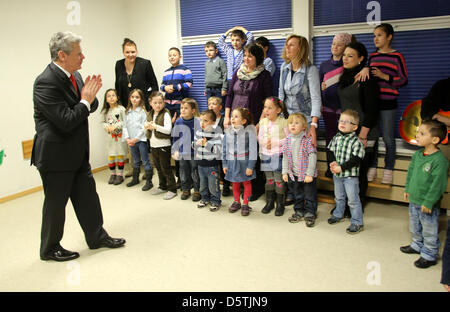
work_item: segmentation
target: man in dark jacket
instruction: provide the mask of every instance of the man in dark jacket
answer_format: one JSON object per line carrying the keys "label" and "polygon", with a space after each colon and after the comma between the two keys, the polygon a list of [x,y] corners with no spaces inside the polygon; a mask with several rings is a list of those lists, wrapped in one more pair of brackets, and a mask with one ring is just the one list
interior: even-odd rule
{"label": "man in dark jacket", "polygon": [[68,199],[70,199],[85,236],[89,248],[94,249],[102,247],[115,248],[124,245],[126,240],[111,238],[103,228],[103,220],[101,207],[89,161],[89,137],[88,120],[89,114],[97,109],[98,105],[96,95],[102,85],[101,76],[87,77],[85,84],[78,71],[81,67],[84,57],[80,45],[81,37],[69,32],[57,32],[51,39],[49,44],[52,61],[40,75],[35,80],[33,92],[35,127],[36,131],[31,161],[37,168],[41,176],[45,196],[43,208],[41,235],[40,258],[44,260],[66,261],[75,259],[79,257],[79,253],[66,250],[60,245],[64,230],[65,216],[65,209]]}

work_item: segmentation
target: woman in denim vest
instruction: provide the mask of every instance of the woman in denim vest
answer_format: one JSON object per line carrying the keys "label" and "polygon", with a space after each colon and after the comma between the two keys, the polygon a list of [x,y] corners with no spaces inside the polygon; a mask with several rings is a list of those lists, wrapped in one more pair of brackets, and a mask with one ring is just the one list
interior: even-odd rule
{"label": "woman in denim vest", "polygon": [[[300,112],[304,114],[307,118],[309,127],[308,136],[312,136],[313,146],[317,146],[316,130],[318,127],[318,121],[321,115],[321,97],[320,82],[318,70],[309,60],[309,45],[307,39],[301,36],[295,35],[291,35],[286,39],[282,54],[282,58],[286,61],[282,65],[280,70],[279,97],[285,104],[289,114]],[[289,189],[285,205],[293,204],[292,193]]]}

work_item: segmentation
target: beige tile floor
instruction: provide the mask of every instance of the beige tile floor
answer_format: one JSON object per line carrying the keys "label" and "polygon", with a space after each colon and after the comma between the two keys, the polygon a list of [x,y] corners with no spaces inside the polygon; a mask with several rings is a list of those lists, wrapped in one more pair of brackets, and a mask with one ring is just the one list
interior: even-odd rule
{"label": "beige tile floor", "polygon": [[[410,242],[407,206],[381,201],[369,202],[365,214],[365,231],[353,236],[344,232],[350,220],[331,226],[326,222],[332,205],[319,203],[317,224],[314,228],[307,228],[304,223],[290,224],[287,219],[293,213],[291,205],[283,216],[263,215],[260,211],[264,204],[263,198],[253,203],[251,216],[243,217],[238,213],[230,214],[227,210],[233,198],[225,197],[223,208],[216,212],[198,208],[191,200],[181,201],[179,197],[164,202],[163,195],[154,196],[140,190],[142,185],[129,188],[124,185],[112,186],[107,184],[108,172],[103,170],[95,175],[103,209],[105,227],[112,236],[127,238],[126,247],[114,250],[88,250],[70,202],[67,207],[65,233],[62,244],[66,249],[78,251],[81,257],[73,261],[61,263],[39,261],[39,242],[43,193],[39,192],[0,205],[0,234],[2,238],[0,264],[0,291],[160,291],[164,292],[243,291],[271,291],[280,292],[303,291],[438,291],[445,291],[440,283],[441,262],[426,270],[418,269],[412,264],[419,256],[402,254],[398,248]],[[440,240],[444,242],[448,216],[440,215]]]}

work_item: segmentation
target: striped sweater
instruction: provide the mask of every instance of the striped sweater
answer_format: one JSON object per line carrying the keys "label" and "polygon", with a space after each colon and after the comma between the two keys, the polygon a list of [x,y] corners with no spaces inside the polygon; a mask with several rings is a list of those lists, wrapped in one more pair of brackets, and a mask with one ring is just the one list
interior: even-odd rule
{"label": "striped sweater", "polygon": [[192,89],[193,82],[193,78],[191,70],[184,65],[182,64],[175,67],[171,67],[164,72],[162,82],[160,89],[161,91],[165,92],[164,88],[167,86],[172,85],[175,91],[172,93],[165,93],[165,102],[170,105],[175,105],[179,106],[181,104],[181,100],[188,97],[188,92],[191,87]]}
{"label": "striped sweater", "polygon": [[403,55],[397,51],[386,53],[375,52],[370,54],[368,62],[370,67],[376,67],[384,73],[389,75],[389,82],[383,79],[379,79],[379,83],[380,90],[379,97],[381,101],[380,109],[383,110],[396,108],[396,100],[399,95],[398,88],[405,86],[408,82],[408,75],[405,61]]}
{"label": "striped sweater", "polygon": [[[202,130],[200,127],[195,133],[195,138],[193,144],[195,151],[195,158],[199,166],[205,167],[209,167],[218,166],[221,160],[222,156],[222,137],[221,130],[217,131],[217,129],[213,127],[212,131]],[[197,141],[204,138],[206,139],[206,146],[197,145]]]}

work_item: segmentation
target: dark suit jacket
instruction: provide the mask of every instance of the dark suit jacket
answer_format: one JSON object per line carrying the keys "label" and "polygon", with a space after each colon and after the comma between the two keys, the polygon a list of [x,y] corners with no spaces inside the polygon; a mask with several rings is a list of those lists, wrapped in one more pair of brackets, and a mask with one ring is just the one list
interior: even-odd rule
{"label": "dark suit jacket", "polygon": [[[117,61],[115,67],[115,88],[117,91],[120,100],[123,106],[127,107],[129,92],[134,89],[140,89],[144,93],[146,109],[149,111],[150,107],[148,103],[148,97],[152,91],[158,91],[159,89],[157,80],[150,60],[137,57],[135,61],[135,65],[130,80],[132,87],[128,89],[128,79],[125,66],[125,59]],[[151,87],[151,91],[147,90]]]}
{"label": "dark suit jacket", "polygon": [[44,71],[35,80],[33,91],[35,128],[35,133],[31,162],[41,171],[71,171],[80,168],[82,162],[89,159],[89,141],[88,118],[89,114],[97,109],[98,105],[97,98],[91,105],[91,111],[81,102],[79,93],[84,85],[81,75],[77,72],[73,73],[77,83],[78,92],[76,92],[69,78],[54,63],[50,63]]}

